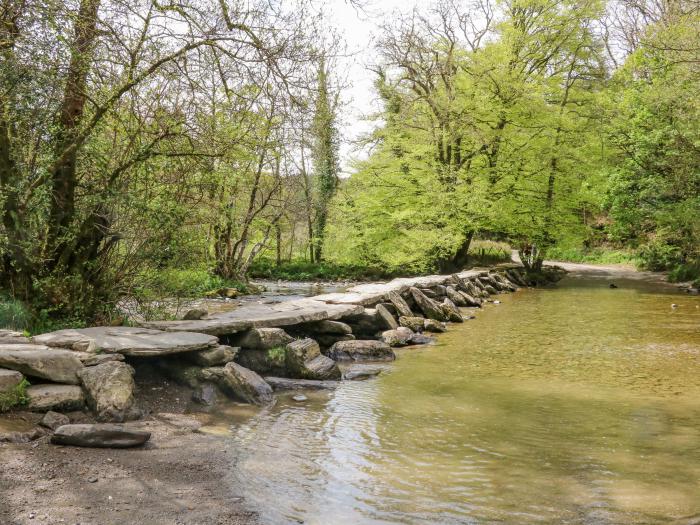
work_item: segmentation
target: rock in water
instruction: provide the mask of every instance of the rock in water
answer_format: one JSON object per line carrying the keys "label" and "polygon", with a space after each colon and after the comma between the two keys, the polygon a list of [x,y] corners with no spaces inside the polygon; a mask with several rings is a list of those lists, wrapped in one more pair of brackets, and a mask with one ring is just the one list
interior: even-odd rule
{"label": "rock in water", "polygon": [[438,341],[433,337],[428,336],[423,334],[414,334],[409,342],[410,344],[417,345],[432,344]]}
{"label": "rock in water", "polygon": [[209,380],[216,383],[222,390],[243,401],[254,404],[261,405],[267,404],[273,401],[273,397],[272,388],[256,373],[233,362],[231,362],[222,367],[213,367],[202,369],[202,375],[205,380]]}
{"label": "rock in water", "polygon": [[26,393],[28,400],[28,409],[34,411],[43,412],[51,410],[60,411],[64,411],[79,410],[83,408],[85,403],[85,397],[83,391],[79,386],[46,384],[48,385],[34,385],[27,388]]}
{"label": "rock in water", "polygon": [[397,347],[406,346],[414,335],[414,332],[408,328],[404,327],[400,327],[394,330],[389,330],[382,333],[382,340],[390,346],[393,347]]}
{"label": "rock in water", "polygon": [[402,327],[406,327],[414,332],[421,332],[424,328],[424,323],[425,319],[422,317],[418,317],[414,316],[408,317],[403,316],[399,318],[399,323]]}
{"label": "rock in water", "polygon": [[55,349],[42,345],[35,345],[0,345],[0,367],[16,370],[26,375],[40,378],[59,383],[79,384],[78,371],[82,369],[83,365],[73,351]]}
{"label": "rock in water", "polygon": [[403,298],[400,294],[395,291],[390,291],[387,295],[388,300],[393,304],[397,311],[399,316],[410,317],[414,317],[414,315],[410,308],[408,304]]}
{"label": "rock in water", "polygon": [[458,308],[449,298],[445,298],[442,304],[443,310],[449,321],[459,323],[463,322],[463,318]]}
{"label": "rock in water", "polygon": [[286,333],[282,328],[252,328],[235,338],[235,345],[245,349],[266,350],[277,347],[284,347],[294,339]]}
{"label": "rock in water", "polygon": [[217,345],[216,347],[187,353],[183,355],[193,362],[203,367],[222,366],[230,362],[234,361],[240,349],[240,348],[223,345]]}
{"label": "rock in water", "polygon": [[446,287],[447,294],[447,298],[449,298],[455,305],[460,306],[468,306],[465,299],[456,289],[451,286]]}
{"label": "rock in water", "polygon": [[447,331],[445,324],[441,322],[430,319],[424,319],[424,330],[427,332],[441,333]]}
{"label": "rock in water", "polygon": [[410,291],[415,301],[426,317],[440,321],[448,321],[449,319],[442,307],[439,303],[427,297],[425,294],[415,287],[411,287]]}
{"label": "rock in water", "polygon": [[52,411],[50,411],[45,414],[40,423],[43,426],[52,430],[54,430],[61,426],[66,425],[70,423],[70,419],[66,415]]}
{"label": "rock in water", "polygon": [[396,320],[388,309],[382,304],[376,304],[376,312],[379,317],[385,325],[385,329],[394,330],[399,326]]}
{"label": "rock in water", "polygon": [[395,354],[389,345],[382,341],[368,340],[357,340],[353,341],[342,341],[334,344],[329,351],[329,357],[337,361],[390,361],[395,359]]}
{"label": "rock in water", "polygon": [[285,361],[287,370],[290,375],[297,378],[322,380],[331,379],[340,379],[341,373],[335,361],[321,354],[319,344],[312,339],[307,338],[295,341],[287,345],[285,351]]}
{"label": "rock in water", "polygon": [[373,377],[375,377],[381,373],[381,369],[375,368],[354,368],[347,371],[344,375],[344,380],[364,380]]}
{"label": "rock in water", "polygon": [[51,438],[51,443],[59,445],[65,445],[83,447],[110,448],[128,448],[143,445],[152,437],[150,432],[129,428],[123,425],[105,424],[71,424],[58,427]]}
{"label": "rock in water", "polygon": [[267,376],[263,379],[276,391],[283,390],[328,390],[337,388],[341,384],[340,381],[328,380],[315,380],[295,379]]}
{"label": "rock in water", "polygon": [[302,394],[296,394],[298,395],[294,395],[292,399],[295,401],[299,402],[303,402],[309,399],[306,396]]}
{"label": "rock in water", "polygon": [[134,407],[134,397],[135,383],[133,377],[134,371],[132,367],[123,362],[111,361],[92,367],[88,367],[82,370],[79,375],[87,394],[88,405],[95,413],[98,420],[106,422],[121,422],[139,417],[139,413]]}

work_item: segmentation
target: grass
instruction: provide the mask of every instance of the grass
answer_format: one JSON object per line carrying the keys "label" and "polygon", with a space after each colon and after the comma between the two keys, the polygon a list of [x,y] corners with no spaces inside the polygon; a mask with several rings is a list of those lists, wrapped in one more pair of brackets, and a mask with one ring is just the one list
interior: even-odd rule
{"label": "grass", "polygon": [[688,263],[682,264],[675,267],[669,272],[669,281],[674,282],[684,282],[691,281],[695,287],[700,287],[700,260]]}
{"label": "grass", "polygon": [[283,262],[278,266],[274,260],[268,259],[258,259],[251,268],[250,276],[254,278],[292,280],[306,281],[311,280],[324,280],[328,281],[345,280],[369,280],[393,277],[396,274],[383,269],[353,265],[347,265],[324,262],[317,264],[302,260],[296,260]]}
{"label": "grass", "polygon": [[26,394],[26,389],[30,384],[25,378],[20,383],[10,391],[5,393],[0,394],[0,413],[5,412],[14,407],[25,405],[28,401]]}
{"label": "grass", "polygon": [[579,247],[564,247],[556,246],[547,250],[547,259],[552,260],[556,260],[568,262],[598,264],[630,264],[635,266],[639,266],[641,262],[639,258],[634,252],[626,250],[599,248],[586,249]]}
{"label": "grass", "polygon": [[168,297],[186,297],[190,298],[201,297],[212,291],[224,288],[234,288],[243,293],[248,293],[248,284],[237,281],[228,280],[216,275],[205,269],[184,269],[166,268],[157,270],[150,270],[142,275],[142,284],[136,291],[138,296],[149,299],[158,299]]}

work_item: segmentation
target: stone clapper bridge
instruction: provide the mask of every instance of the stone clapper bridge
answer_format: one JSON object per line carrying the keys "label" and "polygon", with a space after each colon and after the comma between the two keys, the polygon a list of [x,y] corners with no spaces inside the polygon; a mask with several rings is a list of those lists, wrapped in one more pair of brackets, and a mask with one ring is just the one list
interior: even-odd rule
{"label": "stone clapper bridge", "polygon": [[[463,322],[463,307],[478,308],[492,296],[532,284],[521,265],[509,264],[487,269],[476,269],[454,274],[395,279],[389,282],[356,285],[343,292],[269,304],[245,305],[235,310],[192,320],[143,322],[141,327],[100,327],[61,330],[28,338],[9,331],[0,332],[0,395],[16,387],[26,375],[31,383],[26,392],[29,411],[48,412],[54,417],[44,425],[55,430],[54,443],[94,446],[128,446],[142,443],[148,438],[138,434],[132,441],[119,434],[119,428],[75,428],[89,425],[61,425],[69,420],[57,416],[56,412],[89,409],[100,423],[119,423],[140,418],[133,364],[147,357],[167,378],[192,388],[194,400],[205,405],[215,405],[217,397],[226,396],[247,403],[263,405],[274,401],[273,390],[334,388],[340,380],[362,379],[379,373],[371,369],[351,369],[343,376],[337,362],[366,362],[395,360],[394,347],[434,342],[425,332],[445,332],[447,322]],[[566,273],[558,267],[547,267],[546,275],[554,283]],[[94,433],[107,434],[107,439],[95,439]]]}

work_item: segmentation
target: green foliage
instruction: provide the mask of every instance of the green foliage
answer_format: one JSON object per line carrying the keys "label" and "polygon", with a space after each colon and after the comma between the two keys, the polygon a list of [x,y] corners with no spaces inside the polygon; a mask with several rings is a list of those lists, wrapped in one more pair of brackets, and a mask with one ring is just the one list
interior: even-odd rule
{"label": "green foliage", "polygon": [[696,262],[692,263],[678,265],[669,272],[669,280],[672,282],[685,282],[690,281],[696,287],[700,287],[700,262]]}
{"label": "green foliage", "polygon": [[286,261],[277,266],[275,261],[265,258],[259,258],[251,268],[251,276],[255,278],[292,280],[290,281],[321,280],[333,281],[338,280],[368,280],[392,277],[392,274],[381,268],[373,268],[360,265],[349,265],[337,264],[329,262],[313,263],[303,260]]}
{"label": "green foliage", "polygon": [[286,348],[282,347],[274,347],[267,350],[267,357],[271,365],[277,367],[284,367],[286,358]]}
{"label": "green foliage", "polygon": [[3,328],[15,330],[25,330],[31,325],[31,314],[23,303],[18,300],[10,298],[0,298],[0,328]]}
{"label": "green foliage", "polygon": [[138,296],[143,299],[182,298],[192,298],[201,297],[209,292],[224,288],[234,288],[243,293],[248,293],[248,284],[237,281],[226,279],[214,274],[207,270],[194,268],[188,269],[163,268],[159,269],[151,269],[140,276],[140,287],[136,290]]}
{"label": "green foliage", "polygon": [[8,411],[12,408],[24,405],[27,403],[28,399],[26,395],[26,388],[31,385],[29,383],[24,377],[21,382],[12,390],[8,392],[0,394],[0,413]]}
{"label": "green foliage", "polygon": [[555,246],[547,250],[547,256],[549,260],[581,263],[600,264],[631,264],[637,266],[640,262],[639,257],[633,252],[629,250],[612,249],[600,247],[585,249],[579,246]]}

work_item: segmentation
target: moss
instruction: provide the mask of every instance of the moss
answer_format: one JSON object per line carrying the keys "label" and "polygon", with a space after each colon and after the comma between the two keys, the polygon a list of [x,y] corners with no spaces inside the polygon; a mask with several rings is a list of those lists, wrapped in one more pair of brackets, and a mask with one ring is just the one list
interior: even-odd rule
{"label": "moss", "polygon": [[285,366],[286,356],[286,349],[283,347],[275,347],[267,350],[267,357],[269,361],[272,366]]}
{"label": "moss", "polygon": [[26,390],[30,384],[26,379],[22,379],[22,381],[11,391],[0,395],[0,413],[5,412],[15,407],[26,405],[28,401]]}

